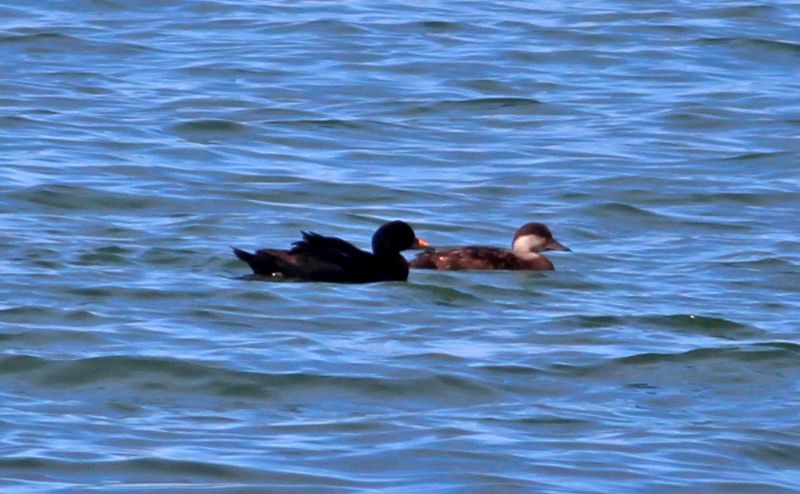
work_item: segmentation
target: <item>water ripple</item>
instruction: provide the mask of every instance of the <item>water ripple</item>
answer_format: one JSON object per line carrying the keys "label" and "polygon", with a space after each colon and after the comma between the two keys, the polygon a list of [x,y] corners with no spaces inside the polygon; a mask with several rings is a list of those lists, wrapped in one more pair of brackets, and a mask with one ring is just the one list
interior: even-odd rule
{"label": "water ripple", "polygon": [[[0,376],[0,470],[13,491],[258,492],[287,491],[486,492],[793,492],[800,489],[796,476],[798,270],[797,211],[797,104],[798,15],[795,3],[714,3],[631,6],[601,2],[574,7],[518,2],[429,4],[198,2],[192,4],[24,1],[0,7],[4,78],[0,78]],[[303,229],[340,236],[366,249],[378,224],[399,217],[436,246],[480,245],[509,247],[514,230],[527,221],[544,221],[573,252],[544,253],[557,265],[554,272],[413,272],[408,282],[360,286],[254,282],[229,246],[288,248]]]}

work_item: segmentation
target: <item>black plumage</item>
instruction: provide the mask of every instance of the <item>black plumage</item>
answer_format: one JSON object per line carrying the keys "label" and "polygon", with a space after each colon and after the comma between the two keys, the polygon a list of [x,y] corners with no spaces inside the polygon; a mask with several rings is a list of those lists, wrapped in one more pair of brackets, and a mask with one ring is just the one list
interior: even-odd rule
{"label": "black plumage", "polygon": [[304,281],[317,281],[351,283],[362,283],[382,281],[403,281],[407,279],[409,271],[408,261],[399,253],[408,249],[426,247],[426,242],[416,238],[414,231],[407,223],[400,221],[393,221],[383,225],[377,229],[372,238],[372,253],[360,249],[348,242],[339,238],[320,235],[313,232],[302,232],[302,240],[295,242],[290,250],[270,249],[261,249],[253,253],[234,248],[235,256],[248,263],[255,274],[281,279],[283,278]]}

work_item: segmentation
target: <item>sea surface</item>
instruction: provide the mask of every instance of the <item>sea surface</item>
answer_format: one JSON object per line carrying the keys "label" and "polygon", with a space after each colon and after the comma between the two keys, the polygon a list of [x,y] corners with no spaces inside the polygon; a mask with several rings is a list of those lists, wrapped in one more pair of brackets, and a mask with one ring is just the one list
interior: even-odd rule
{"label": "sea surface", "polygon": [[[102,0],[14,0],[0,3],[0,489],[4,494],[51,493],[767,493],[800,493],[800,3],[796,1],[435,1],[427,2],[187,0],[182,2]],[[229,248],[288,247],[305,230],[343,237],[366,249],[378,224],[403,218],[430,244],[509,246],[514,229],[529,221],[545,222],[572,251],[551,253],[556,272],[412,272],[409,281],[347,286],[255,280]]]}

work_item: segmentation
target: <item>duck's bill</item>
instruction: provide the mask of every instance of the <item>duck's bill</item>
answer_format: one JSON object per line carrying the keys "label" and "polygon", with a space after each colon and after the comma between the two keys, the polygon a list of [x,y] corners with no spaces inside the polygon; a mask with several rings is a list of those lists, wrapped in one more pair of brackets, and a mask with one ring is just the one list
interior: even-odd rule
{"label": "duck's bill", "polygon": [[429,243],[423,239],[417,238],[415,238],[415,240],[411,247],[411,249],[426,249],[430,247]]}
{"label": "duck's bill", "polygon": [[550,239],[544,246],[544,250],[565,251],[570,251],[572,250],[554,239]]}

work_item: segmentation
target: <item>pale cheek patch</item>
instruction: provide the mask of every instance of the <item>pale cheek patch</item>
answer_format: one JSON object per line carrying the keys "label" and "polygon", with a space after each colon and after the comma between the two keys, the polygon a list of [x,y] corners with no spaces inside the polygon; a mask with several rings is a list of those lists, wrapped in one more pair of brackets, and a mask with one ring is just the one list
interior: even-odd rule
{"label": "pale cheek patch", "polygon": [[521,256],[521,257],[532,252],[540,252],[546,243],[545,239],[536,235],[526,235],[518,238],[514,243],[513,248],[514,252]]}

